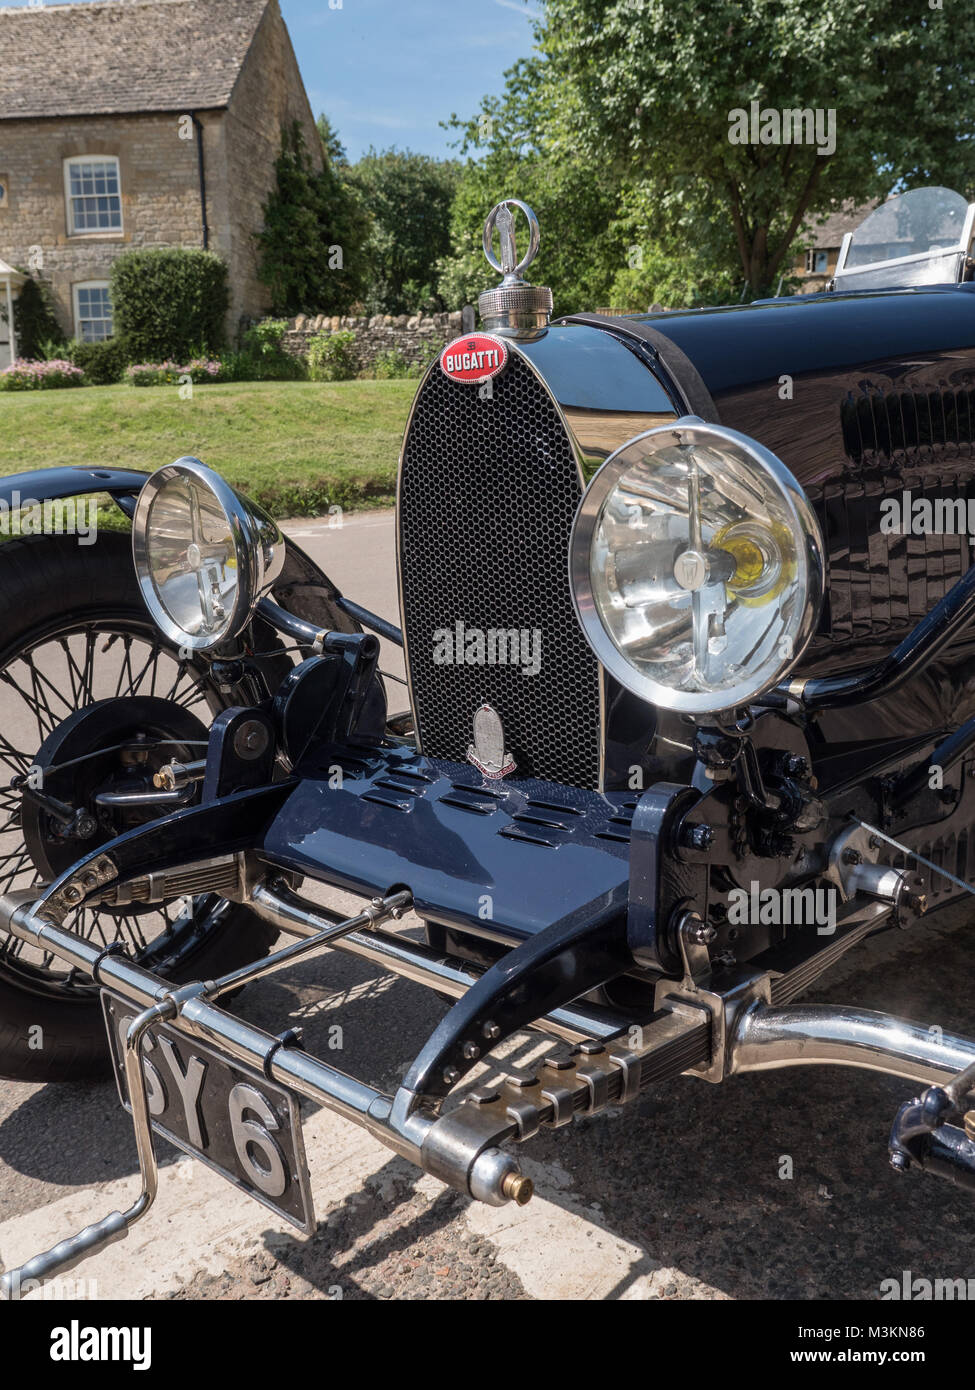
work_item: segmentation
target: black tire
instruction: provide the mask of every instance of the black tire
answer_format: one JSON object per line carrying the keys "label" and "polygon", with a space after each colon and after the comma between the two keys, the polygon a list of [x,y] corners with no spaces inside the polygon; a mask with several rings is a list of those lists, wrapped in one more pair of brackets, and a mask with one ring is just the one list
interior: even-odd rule
{"label": "black tire", "polygon": [[[104,1077],[111,1068],[101,1006],[96,998],[56,1000],[32,993],[5,978],[0,967],[0,1079],[34,1083],[59,1082]],[[179,983],[224,973],[266,955],[278,932],[247,909],[234,905],[220,925],[201,944],[199,951],[185,958],[170,976]]]}
{"label": "black tire", "polygon": [[[136,586],[128,534],[102,532],[93,546],[81,547],[73,537],[29,537],[0,544],[0,674],[39,638],[58,642],[59,628],[69,620],[92,624],[100,633],[116,623],[151,635],[137,640],[160,646],[170,659],[172,654],[153,627]],[[0,1078],[34,1083],[104,1076],[110,1064],[99,999],[90,986],[73,990],[47,986],[43,978],[32,982],[5,954],[10,940],[0,936]],[[278,933],[244,907],[235,906],[200,917],[208,925],[197,941],[185,946],[166,977],[181,981],[223,973],[264,956]],[[2,764],[1,783],[10,784],[10,762]]]}

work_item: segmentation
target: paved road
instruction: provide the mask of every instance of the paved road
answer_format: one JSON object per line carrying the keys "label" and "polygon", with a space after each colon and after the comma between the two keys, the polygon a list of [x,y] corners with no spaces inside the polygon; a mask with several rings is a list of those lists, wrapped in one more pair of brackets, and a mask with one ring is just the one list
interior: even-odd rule
{"label": "paved road", "polygon": [[[629,1111],[600,1116],[534,1140],[524,1152],[539,1195],[525,1210],[484,1208],[446,1191],[345,1122],[321,1110],[309,1113],[305,1131],[320,1226],[307,1243],[277,1228],[269,1214],[201,1167],[166,1149],[158,1205],[132,1236],[69,1276],[97,1297],[426,1299],[877,1298],[886,1278],[974,1279],[975,1206],[957,1191],[932,1179],[895,1177],[886,1164],[886,1132],[908,1083],[839,1069],[814,1069],[740,1078],[718,1088],[688,1077],[646,1094]],[[138,1187],[132,1136],[110,1083],[37,1088],[0,1083],[0,1257],[13,1264],[129,1201]],[[442,1012],[442,1005],[420,988],[375,973],[353,958],[339,956],[249,988],[238,1005],[246,1016],[276,1032],[292,1022],[305,1026],[307,1045],[355,1075],[391,1088]],[[862,1003],[960,1032],[973,1028],[971,912],[957,912],[910,933],[890,933],[848,960],[811,999]],[[390,517],[371,514],[350,519],[340,532],[304,522],[289,529],[347,592],[389,618],[397,617]],[[515,1039],[510,1059],[522,1065],[539,1051],[537,1039]],[[335,1023],[342,1028],[342,1051],[327,1051]]]}

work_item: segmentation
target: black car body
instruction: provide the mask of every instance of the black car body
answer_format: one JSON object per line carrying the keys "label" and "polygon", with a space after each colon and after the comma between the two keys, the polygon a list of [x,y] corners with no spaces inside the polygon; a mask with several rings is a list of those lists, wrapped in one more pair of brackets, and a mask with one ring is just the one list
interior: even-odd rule
{"label": "black car body", "polygon": [[[846,273],[830,293],[688,312],[549,318],[547,292],[526,285],[509,249],[501,288],[482,297],[485,331],[465,334],[429,369],[416,395],[401,455],[397,518],[400,626],[366,613],[291,549],[283,571],[280,535],[193,459],[153,474],[47,477],[54,494],[107,488],[135,518],[137,568],[150,609],[172,624],[165,594],[179,567],[153,559],[152,508],[191,495],[231,514],[243,625],[200,647],[238,697],[215,718],[204,760],[159,768],[154,785],[184,803],[95,847],[41,889],[3,899],[5,931],[89,973],[125,1018],[115,1045],[137,1127],[145,1186],[140,1203],[7,1277],[7,1287],[46,1276],[123,1233],[154,1197],[153,1098],[138,1058],[146,1033],[209,1048],[260,1086],[310,1097],[352,1118],[442,1181],[493,1204],[531,1196],[510,1146],[689,1071],[716,1082],[745,1070],[825,1062],[889,1071],[927,1088],[895,1118],[890,1161],[975,1183],[975,1042],[862,1010],[796,1005],[797,996],[848,950],[889,926],[923,932],[923,913],[972,891],[975,849],[975,584],[967,506],[975,497],[975,286],[969,282],[970,216],[951,281],[890,287],[871,281],[846,245]],[[346,1077],[287,1033],[275,1038],[225,1012],[214,1001],[268,970],[330,948],[354,952],[454,1000],[392,1097]],[[162,901],[180,894],[219,894],[297,938],[265,961],[177,987],[127,952],[101,949],[65,925],[78,905]],[[673,632],[632,649],[674,697],[651,702],[598,622],[605,530],[593,502],[627,481],[650,497],[636,548],[611,555],[619,628],[632,621],[631,583],[657,585],[649,607],[673,605]],[[766,486],[792,522],[769,523],[765,539],[795,530],[775,585],[761,587],[721,529],[702,542],[701,518],[738,463],[727,496]],[[748,686],[749,664],[726,655],[740,614],[772,670],[766,616],[787,605],[796,651],[747,699],[709,698],[692,684],[711,664]],[[490,1050],[526,1026],[570,1044],[531,1075],[442,1106]],[[710,459],[707,479],[687,473],[689,538],[673,548],[673,574],[631,575],[680,521],[680,506],[652,494],[681,448]],[[371,630],[404,645],[410,708],[390,714]],[[303,660],[272,681],[253,654],[253,621],[299,645]],[[369,901],[359,916],[341,922],[296,891],[303,878],[352,891]],[[269,1188],[268,1164],[250,1164],[233,1179],[300,1221],[300,1202]],[[380,928],[411,906],[427,926],[426,946]],[[250,1120],[267,1140],[273,1124],[252,1100]],[[720,593],[698,632],[698,593]],[[509,235],[514,202],[491,215]],[[219,581],[207,599],[225,622]]]}

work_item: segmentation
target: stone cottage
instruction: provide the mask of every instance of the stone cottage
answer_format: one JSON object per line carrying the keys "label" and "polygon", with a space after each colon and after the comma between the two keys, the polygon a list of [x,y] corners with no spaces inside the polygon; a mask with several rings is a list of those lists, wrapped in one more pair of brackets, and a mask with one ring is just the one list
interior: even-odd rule
{"label": "stone cottage", "polygon": [[267,290],[258,280],[254,235],[263,225],[262,206],[273,183],[283,124],[300,121],[311,158],[320,160],[320,141],[278,0],[105,0],[92,4],[50,4],[0,10],[0,260],[45,280],[51,288],[58,316],[67,335],[95,342],[113,333],[108,280],[113,259],[128,247],[208,247],[228,263],[231,299],[227,328],[232,333],[243,315],[261,317],[270,305]]}
{"label": "stone cottage", "polygon": [[800,281],[797,293],[815,293],[825,290],[832,278],[845,234],[854,232],[876,206],[876,202],[860,204],[850,201],[821,221],[810,223],[806,229],[806,239],[811,242],[807,250],[797,254],[792,272]]}

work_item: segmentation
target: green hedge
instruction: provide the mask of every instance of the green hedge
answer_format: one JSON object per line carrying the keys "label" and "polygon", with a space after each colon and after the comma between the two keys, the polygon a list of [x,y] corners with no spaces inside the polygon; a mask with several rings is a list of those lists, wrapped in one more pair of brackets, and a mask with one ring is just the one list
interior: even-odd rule
{"label": "green hedge", "polygon": [[308,367],[310,378],[315,381],[332,382],[354,379],[360,367],[356,346],[355,334],[349,331],[315,335],[309,344]]}
{"label": "green hedge", "polygon": [[185,360],[195,355],[217,353],[223,345],[223,324],[229,300],[226,265],[219,256],[206,250],[176,249],[130,250],[116,260],[111,271],[111,293],[117,334],[126,339],[131,360],[159,361],[172,358]]}
{"label": "green hedge", "polygon": [[70,360],[84,372],[87,385],[112,385],[122,381],[126,368],[131,360],[130,346],[124,338],[115,337],[101,342],[87,343],[75,341],[69,345],[68,354]]}

